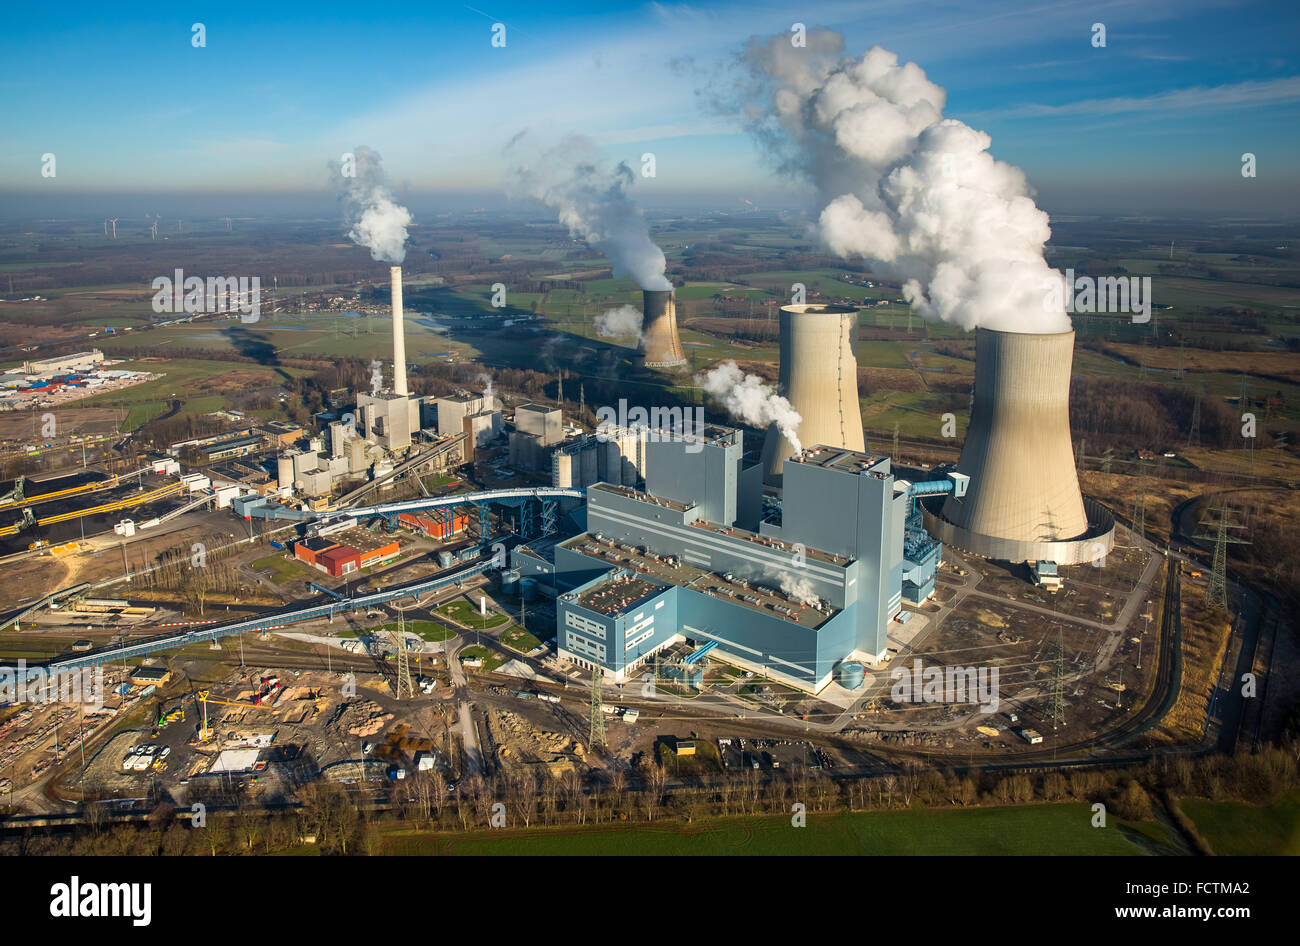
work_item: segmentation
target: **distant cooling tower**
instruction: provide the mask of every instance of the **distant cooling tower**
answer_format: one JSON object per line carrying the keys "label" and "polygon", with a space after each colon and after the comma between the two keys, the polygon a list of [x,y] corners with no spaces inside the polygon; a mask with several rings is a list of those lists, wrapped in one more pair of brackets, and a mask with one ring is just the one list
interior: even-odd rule
{"label": "distant cooling tower", "polygon": [[[780,361],[778,393],[787,398],[803,419],[796,433],[804,448],[820,444],[858,451],[866,450],[858,396],[856,348],[858,317],[856,308],[836,305],[788,305],[780,309]],[[773,424],[767,431],[763,449],[764,482],[771,486],[781,486],[782,463],[794,453],[792,445]]]}
{"label": "distant cooling tower", "polygon": [[1102,505],[1081,496],[1070,437],[1069,396],[1074,333],[1026,334],[981,329],[977,331],[973,412],[957,469],[971,478],[964,498],[948,497],[938,514],[926,511],[926,527],[941,541],[974,554],[1004,562],[1051,561],[1060,564],[1077,564],[1097,559],[1113,545],[1114,518]]}
{"label": "distant cooling tower", "polygon": [[678,334],[674,292],[670,290],[644,290],[643,295],[643,315],[642,336],[638,351],[639,358],[647,368],[678,368],[687,364]]}
{"label": "distant cooling tower", "polygon": [[408,395],[406,371],[406,361],[404,337],[404,322],[402,286],[402,270],[400,266],[391,266],[390,270],[393,319],[393,352],[394,366],[393,393],[403,396]]}

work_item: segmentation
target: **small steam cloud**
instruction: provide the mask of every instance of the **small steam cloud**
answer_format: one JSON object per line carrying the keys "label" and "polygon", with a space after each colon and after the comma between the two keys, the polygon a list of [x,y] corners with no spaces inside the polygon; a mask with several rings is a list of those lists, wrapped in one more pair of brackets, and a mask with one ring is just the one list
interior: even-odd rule
{"label": "small steam cloud", "polygon": [[379,153],[365,146],[358,146],[353,153],[355,164],[355,176],[343,176],[340,164],[331,164],[332,171],[342,177],[345,183],[340,199],[343,204],[345,221],[349,227],[348,236],[353,242],[370,250],[373,259],[399,265],[404,261],[406,253],[407,228],[413,220],[410,211],[393,201]]}
{"label": "small steam cloud", "polygon": [[1059,312],[1043,304],[1051,286],[1064,300],[1064,279],[1044,261],[1043,246],[1050,236],[1049,217],[1035,205],[1023,171],[990,156],[991,137],[943,114],[947,94],[914,63],[899,64],[896,54],[875,45],[859,59],[843,56],[843,38],[832,30],[808,32],[806,48],[795,49],[785,33],[765,42],[752,39],[741,60],[747,74],[736,100],[716,104],[741,120],[782,171],[811,183],[818,193],[818,234],[830,251],[844,257],[864,257],[901,282],[904,296],[920,316],[972,329],[978,326],[1019,332],[1063,332],[1071,327],[1062,302]]}
{"label": "small steam cloud", "polygon": [[[625,162],[606,170],[592,140],[576,134],[539,153],[529,148],[530,159],[516,164],[507,186],[512,195],[531,197],[558,211],[559,220],[569,228],[571,234],[601,248],[609,259],[615,277],[631,276],[643,290],[670,290],[672,285],[665,275],[666,261],[662,250],[650,239],[647,221],[627,192],[636,177]],[[507,146],[507,156],[517,161],[520,151],[529,143],[526,134],[520,133]]]}
{"label": "small steam cloud", "polygon": [[639,309],[630,305],[624,305],[608,310],[594,320],[598,334],[603,337],[613,337],[635,335],[639,340],[642,334],[643,312]]}
{"label": "small steam cloud", "polygon": [[485,408],[490,410],[495,408],[495,400],[494,381],[491,375],[484,373],[479,373],[476,378],[479,383],[483,385],[483,396]]}
{"label": "small steam cloud", "polygon": [[802,605],[813,607],[821,605],[821,599],[816,593],[812,582],[808,577],[794,575],[788,572],[782,572],[777,577],[780,590],[790,599]]}
{"label": "small steam cloud", "polygon": [[762,428],[774,423],[797,453],[803,449],[796,433],[802,418],[785,397],[778,395],[773,387],[757,376],[743,373],[734,362],[728,361],[704,374],[697,376],[696,383],[725,407],[729,414],[745,423]]}

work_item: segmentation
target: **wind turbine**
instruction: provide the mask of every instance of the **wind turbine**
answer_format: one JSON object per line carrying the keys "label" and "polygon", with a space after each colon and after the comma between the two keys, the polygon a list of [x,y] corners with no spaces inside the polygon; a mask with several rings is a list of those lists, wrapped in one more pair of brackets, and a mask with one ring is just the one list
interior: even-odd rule
{"label": "wind turbine", "polygon": [[116,240],[116,223],[119,218],[109,218],[112,225],[112,238]]}
{"label": "wind turbine", "polygon": [[155,221],[151,226],[151,238],[156,239],[157,233],[158,223],[156,219]]}
{"label": "wind turbine", "polygon": [[106,218],[103,224],[104,234],[106,238],[108,235],[108,219]]}

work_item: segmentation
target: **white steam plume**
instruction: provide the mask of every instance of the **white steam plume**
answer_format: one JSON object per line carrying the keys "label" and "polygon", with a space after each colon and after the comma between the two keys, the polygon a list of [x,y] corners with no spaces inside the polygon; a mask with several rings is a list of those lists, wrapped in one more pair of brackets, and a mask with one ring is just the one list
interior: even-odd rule
{"label": "white steam plume", "polygon": [[392,199],[379,153],[365,146],[358,146],[353,153],[355,176],[344,176],[341,165],[333,164],[331,169],[343,178],[344,188],[339,198],[343,204],[345,221],[349,227],[348,237],[355,243],[369,249],[373,259],[400,266],[406,254],[407,227],[413,222],[410,212]]}
{"label": "white steam plume", "polygon": [[[786,33],[764,43],[752,39],[742,58],[749,75],[739,99],[725,107],[743,117],[750,132],[776,158],[781,169],[811,183],[818,193],[818,234],[830,251],[844,257],[863,257],[902,282],[904,296],[920,316],[961,326],[1044,333],[1068,331],[1063,278],[1044,261],[1043,246],[1050,236],[1048,215],[1034,205],[1023,171],[989,156],[990,136],[943,115],[947,94],[914,63],[899,65],[897,55],[875,45],[859,59],[843,56],[843,38],[831,30],[810,31],[806,48],[793,48]],[[1050,286],[1061,305],[1047,305]]]}
{"label": "white steam plume", "polygon": [[780,589],[788,598],[804,606],[816,606],[821,604],[821,599],[816,593],[814,584],[809,578],[802,576],[797,576],[788,572],[781,572],[777,577]]}
{"label": "white steam plume", "polygon": [[745,423],[762,428],[774,423],[798,454],[802,448],[796,432],[803,418],[792,407],[786,398],[777,394],[774,388],[757,375],[743,373],[734,361],[727,361],[704,374],[697,376],[696,383],[723,405],[730,414]]}
{"label": "white steam plume", "polygon": [[506,152],[515,164],[507,188],[513,194],[535,198],[558,212],[559,221],[568,227],[571,234],[601,248],[610,261],[614,277],[631,276],[643,290],[672,290],[672,285],[665,275],[666,261],[662,250],[650,239],[647,222],[627,191],[635,176],[627,164],[621,162],[612,169],[604,169],[594,143],[583,136],[569,136],[555,146],[539,153],[529,150],[526,158],[521,157],[529,142],[521,132],[509,145]]}
{"label": "white steam plume", "polygon": [[634,335],[640,340],[642,334],[643,312],[635,306],[629,305],[624,305],[608,310],[594,320],[598,334],[603,337],[612,337]]}

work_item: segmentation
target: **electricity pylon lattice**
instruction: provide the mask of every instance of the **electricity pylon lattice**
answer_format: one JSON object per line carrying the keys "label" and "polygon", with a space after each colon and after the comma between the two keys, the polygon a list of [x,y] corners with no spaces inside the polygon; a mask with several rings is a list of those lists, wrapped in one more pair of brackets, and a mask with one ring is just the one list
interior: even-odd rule
{"label": "electricity pylon lattice", "polygon": [[1230,519],[1230,513],[1225,501],[1211,511],[1200,523],[1202,528],[1196,537],[1215,541],[1210,575],[1207,583],[1205,599],[1206,607],[1228,608],[1226,576],[1227,544],[1251,544],[1249,540],[1229,534],[1229,529],[1243,529],[1243,525]]}
{"label": "electricity pylon lattice", "polygon": [[1145,539],[1145,523],[1147,480],[1147,464],[1139,460],[1139,476],[1132,523],[1132,533],[1140,539]]}
{"label": "electricity pylon lattice", "polygon": [[398,625],[396,657],[396,695],[398,699],[402,698],[404,689],[408,696],[414,698],[415,693],[410,671],[409,655],[405,633],[404,612],[398,610]]}
{"label": "electricity pylon lattice", "polygon": [[602,691],[603,673],[600,667],[594,666],[593,671],[591,689],[591,703],[589,733],[589,742],[591,749],[605,748],[606,741]]}
{"label": "electricity pylon lattice", "polygon": [[1058,636],[1054,663],[1052,687],[1049,712],[1054,732],[1065,725],[1064,698],[1064,675],[1063,652],[1060,630],[1058,628]]}
{"label": "electricity pylon lattice", "polygon": [[1200,442],[1201,398],[1199,391],[1195,397],[1191,423],[1187,445],[1190,446],[1199,446]]}

